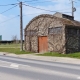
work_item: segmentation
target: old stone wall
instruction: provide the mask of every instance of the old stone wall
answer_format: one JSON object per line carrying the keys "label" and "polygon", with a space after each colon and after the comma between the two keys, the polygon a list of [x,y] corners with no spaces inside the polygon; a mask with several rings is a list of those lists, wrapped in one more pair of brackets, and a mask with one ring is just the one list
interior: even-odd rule
{"label": "old stone wall", "polygon": [[[66,29],[62,27],[64,27],[62,23],[59,21],[61,20],[59,20],[54,17],[53,17],[44,16],[40,17],[31,22],[32,23],[28,25],[26,30],[25,31],[25,36],[26,40],[25,45],[26,45],[25,49],[28,50],[36,52],[38,52],[38,36],[47,36],[48,38],[48,49],[49,53],[51,51],[55,52],[53,51],[57,52],[61,52],[59,53],[63,52],[64,48],[65,38],[64,32],[65,34],[64,29]],[[55,28],[56,27],[61,27],[61,32],[57,34],[58,33],[54,34],[55,33],[49,34],[49,29],[51,28]]]}
{"label": "old stone wall", "polygon": [[60,52],[61,53],[63,49],[62,48],[62,39],[63,39],[62,35],[56,35],[58,34],[54,35],[50,35],[49,34],[48,39],[49,51],[52,52]]}
{"label": "old stone wall", "polygon": [[66,53],[70,53],[79,52],[80,50],[80,29],[78,28],[70,27],[72,28],[66,28]]}
{"label": "old stone wall", "polygon": [[25,49],[27,51],[38,52],[38,41],[37,36],[31,36],[33,37],[27,36],[26,36]]}
{"label": "old stone wall", "polygon": [[63,54],[67,52],[66,51],[65,47],[66,49],[65,44],[65,27],[62,27],[61,30],[62,31],[58,33],[57,31],[57,34],[49,34],[48,37],[48,43],[49,47],[48,45],[49,49],[48,51],[52,52],[56,52],[63,53]]}

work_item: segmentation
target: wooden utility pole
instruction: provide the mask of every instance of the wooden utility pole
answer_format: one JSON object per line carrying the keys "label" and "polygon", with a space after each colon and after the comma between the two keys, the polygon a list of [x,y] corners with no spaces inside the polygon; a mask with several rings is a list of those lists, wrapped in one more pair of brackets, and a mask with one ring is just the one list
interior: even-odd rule
{"label": "wooden utility pole", "polygon": [[19,3],[20,9],[20,40],[21,46],[20,51],[24,50],[23,49],[23,21],[22,16],[23,18],[22,13],[22,2]]}
{"label": "wooden utility pole", "polygon": [[72,6],[72,15],[74,18],[74,13],[76,10],[76,8],[74,6],[74,2],[75,1],[71,0]]}

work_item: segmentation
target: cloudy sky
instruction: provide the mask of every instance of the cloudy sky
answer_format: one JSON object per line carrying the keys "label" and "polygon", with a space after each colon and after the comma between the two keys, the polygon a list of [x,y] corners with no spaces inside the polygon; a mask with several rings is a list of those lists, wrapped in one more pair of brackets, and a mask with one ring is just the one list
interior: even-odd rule
{"label": "cloudy sky", "polygon": [[[71,0],[22,0],[22,2],[23,2],[23,30],[25,27],[33,17],[34,17],[41,14],[54,14],[56,12],[61,12],[66,14],[71,15]],[[20,38],[20,20],[19,18],[20,10],[18,2],[19,3],[18,1],[21,1],[21,0],[0,0],[0,35],[2,35],[2,39],[5,40],[12,40],[12,37],[16,35],[18,38],[19,40]],[[74,15],[75,19],[76,20],[80,21],[80,1],[78,0],[74,0],[74,6],[76,7],[76,11]],[[33,8],[31,7],[35,7],[40,8],[45,10],[35,9],[37,8]],[[15,5],[9,5],[11,4],[17,4]],[[24,6],[27,5],[29,6]],[[49,11],[46,11],[47,10]]]}

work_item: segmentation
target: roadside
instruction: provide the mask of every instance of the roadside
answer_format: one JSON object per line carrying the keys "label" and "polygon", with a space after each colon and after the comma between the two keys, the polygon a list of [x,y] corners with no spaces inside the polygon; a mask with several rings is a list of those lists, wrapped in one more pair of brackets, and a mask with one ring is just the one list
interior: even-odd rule
{"label": "roadside", "polygon": [[20,48],[17,48],[13,47],[15,48],[12,47],[8,48],[10,47],[6,48],[5,47],[3,48],[0,47],[0,52],[12,53],[17,54],[28,54],[32,52],[24,51],[25,50],[21,51],[20,52]]}
{"label": "roadside", "polygon": [[[0,44],[0,52],[5,52],[11,54],[9,53],[14,53],[15,56],[15,54],[20,56],[21,55],[22,57],[23,53],[25,55],[29,54],[30,55],[34,53],[32,52],[22,50],[24,51],[20,51],[20,47],[19,49],[20,45],[21,44],[17,44],[11,43],[13,44]],[[54,57],[58,58],[58,56],[61,60],[63,58],[67,59],[65,58],[69,58],[73,59],[71,58],[80,59],[80,52],[73,53],[67,54],[61,54],[54,52],[46,52],[48,53],[41,54],[37,53],[39,54],[35,53],[34,52],[35,56],[36,56],[40,57],[38,56],[44,57],[48,57],[53,58]]]}
{"label": "roadside", "polygon": [[39,56],[33,53],[34,54],[21,54],[19,55],[12,53],[0,52],[0,55],[9,56],[13,57],[24,58],[38,60],[47,61],[56,62],[67,63],[76,64],[80,64],[80,59],[77,59],[65,57],[58,57],[44,56]]}

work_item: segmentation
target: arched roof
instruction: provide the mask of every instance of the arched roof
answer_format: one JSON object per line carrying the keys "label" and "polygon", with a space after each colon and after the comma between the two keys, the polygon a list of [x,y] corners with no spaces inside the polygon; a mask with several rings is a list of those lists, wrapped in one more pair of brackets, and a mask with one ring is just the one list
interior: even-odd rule
{"label": "arched roof", "polygon": [[43,14],[39,15],[33,18],[28,24],[25,29],[26,30],[29,25],[34,21],[39,18],[44,17],[54,18],[61,21],[64,25],[69,25],[76,26],[80,27],[80,22],[79,21],[71,20],[64,18],[60,18],[50,14]]}
{"label": "arched roof", "polygon": [[27,28],[32,22],[41,17],[50,17],[51,18],[52,17],[53,19],[53,15],[49,14],[42,14],[40,15],[39,15],[33,18],[27,25],[25,29],[27,29]]}

